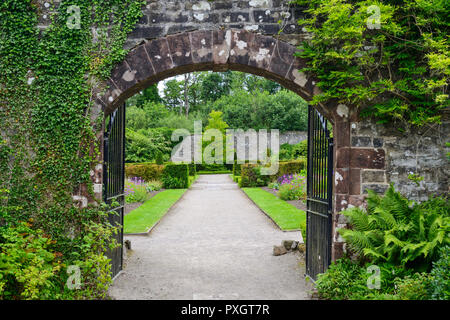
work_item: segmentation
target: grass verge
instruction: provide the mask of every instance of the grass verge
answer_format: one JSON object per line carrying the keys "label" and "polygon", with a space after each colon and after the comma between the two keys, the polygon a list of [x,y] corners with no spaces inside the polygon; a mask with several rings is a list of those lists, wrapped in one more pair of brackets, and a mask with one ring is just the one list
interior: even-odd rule
{"label": "grass verge", "polygon": [[275,223],[283,230],[287,231],[292,230],[301,230],[303,238],[306,239],[306,213],[303,211],[298,209],[292,205],[280,199],[274,195],[260,188],[241,188],[255,204],[263,211],[272,218]]}
{"label": "grass verge", "polygon": [[160,220],[179,199],[185,193],[186,189],[170,189],[157,194],[141,206],[124,217],[124,234],[137,233],[145,233]]}
{"label": "grass verge", "polygon": [[189,187],[198,179],[199,175],[198,174],[194,176],[189,176],[189,183],[188,181]]}

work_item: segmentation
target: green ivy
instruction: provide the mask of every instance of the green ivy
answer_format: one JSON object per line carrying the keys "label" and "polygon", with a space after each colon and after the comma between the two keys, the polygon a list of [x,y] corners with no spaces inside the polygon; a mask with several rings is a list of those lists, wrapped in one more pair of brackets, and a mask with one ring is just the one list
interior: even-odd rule
{"label": "green ivy", "polygon": [[[312,34],[310,38],[303,42],[299,56],[307,60],[307,67],[302,70],[315,76],[318,80],[317,86],[324,92],[314,97],[313,103],[332,101],[354,105],[363,109],[362,115],[375,117],[379,123],[400,122],[402,129],[440,121],[440,111],[449,106],[448,91],[448,78],[450,73],[449,26],[448,13],[450,9],[449,1],[442,0],[399,0],[377,1],[335,0],[295,0],[297,4],[307,7],[305,11],[306,17],[297,22]],[[373,19],[376,13],[375,5],[379,10],[379,21]],[[375,25],[379,22],[379,28]]]}
{"label": "green ivy", "polygon": [[[53,271],[57,273],[45,279],[43,286],[52,288],[53,294],[45,298],[105,298],[110,276],[109,261],[103,253],[113,244],[109,239],[117,229],[107,223],[106,208],[93,206],[81,210],[73,202],[72,195],[85,186],[93,195],[90,171],[98,162],[98,148],[95,135],[100,127],[98,121],[91,121],[91,109],[95,91],[101,81],[108,77],[114,65],[123,60],[128,51],[123,49],[127,36],[142,15],[144,0],[63,0],[58,5],[48,1],[51,5],[50,25],[41,30],[38,26],[43,9],[39,2],[30,0],[5,0],[0,3],[0,128],[0,230],[5,234],[16,234],[24,221],[33,221],[32,229],[44,233],[53,241],[51,247],[45,250],[60,254],[62,267],[75,264],[81,267],[84,279],[82,289],[71,293],[64,287],[67,276],[65,267]],[[20,279],[8,279],[8,288],[16,288],[17,292],[9,292],[8,297],[36,298],[35,293],[28,293],[19,285]],[[80,28],[69,28],[68,21],[73,21],[74,11],[68,9],[76,5],[80,10]],[[0,237],[1,248],[21,249],[4,237]],[[11,269],[0,269],[0,276],[10,274]]]}

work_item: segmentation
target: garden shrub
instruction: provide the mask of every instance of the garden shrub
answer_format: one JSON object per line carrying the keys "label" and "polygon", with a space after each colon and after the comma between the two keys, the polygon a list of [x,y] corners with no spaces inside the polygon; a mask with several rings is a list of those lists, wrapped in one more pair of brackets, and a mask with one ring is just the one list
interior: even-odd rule
{"label": "garden shrub", "polygon": [[269,176],[267,175],[261,175],[260,172],[261,166],[257,164],[242,164],[241,167],[241,177],[242,175],[241,184],[242,187],[256,187],[267,186],[270,182],[275,180],[285,175],[289,175],[299,173],[307,168],[307,163],[306,159],[291,161],[279,162],[279,171],[274,175]]}
{"label": "garden shrub", "polygon": [[332,263],[327,271],[323,274],[319,274],[316,283],[316,288],[320,299],[335,300],[425,300],[430,299],[430,288],[432,277],[426,273],[415,273],[411,270],[403,267],[398,267],[388,263],[383,263],[377,266],[380,268],[380,287],[369,289],[368,284],[369,277],[374,274],[367,269],[373,264],[370,262],[362,265],[345,257]]}
{"label": "garden shrub", "polygon": [[57,253],[51,250],[53,242],[51,238],[45,235],[43,231],[39,229],[35,230],[31,229],[31,223],[22,222],[14,228],[1,228],[0,245],[0,297],[7,299],[46,299],[52,288],[52,284],[51,279],[54,278],[62,266]]}
{"label": "garden shrub", "polygon": [[349,258],[342,258],[331,264],[326,273],[319,274],[316,283],[316,288],[320,299],[333,300],[337,300],[350,299],[354,296],[363,296],[371,293],[367,287],[367,278],[369,277],[365,269],[356,264],[351,262]]}
{"label": "garden shrub", "polygon": [[126,203],[128,203],[145,202],[149,197],[147,189],[147,185],[143,179],[138,177],[135,177],[130,179],[125,183],[125,197]]}
{"label": "garden shrub", "polygon": [[163,153],[161,152],[157,152],[155,160],[155,163],[158,165],[163,165],[164,163]]}
{"label": "garden shrub", "polygon": [[228,169],[225,165],[221,164],[207,164],[203,163],[201,164],[197,164],[197,170],[199,171],[216,172],[216,171],[219,172],[227,171]]}
{"label": "garden shrub", "polygon": [[241,176],[240,187],[259,187],[266,186],[270,181],[272,177],[267,175],[261,175],[261,166],[254,164],[241,164]]}
{"label": "garden shrub", "polygon": [[345,229],[340,229],[339,232],[349,245],[362,257],[370,259],[375,263],[388,262],[396,266],[407,266],[417,271],[429,271],[433,261],[437,260],[439,249],[450,243],[449,233],[450,223],[450,202],[443,198],[434,198],[419,204],[405,198],[391,185],[384,197],[380,197],[374,192],[370,191],[367,200],[367,210],[359,208],[350,208],[341,213],[349,218],[353,230]]}
{"label": "garden shrub", "polygon": [[306,158],[301,158],[303,159],[288,161],[280,161],[279,164],[279,170],[277,174],[275,176],[277,179],[285,175],[288,175],[300,173],[302,170],[306,170],[307,168],[307,162]]}
{"label": "garden shrub", "polygon": [[146,181],[161,180],[165,166],[163,165],[159,165],[152,163],[143,163],[139,164],[125,164],[125,173],[127,177],[132,178],[137,177],[141,178]]}
{"label": "garden shrub", "polygon": [[277,182],[272,183],[272,187],[277,187],[279,191],[278,191],[277,195],[283,200],[287,201],[292,200],[306,200],[306,175],[304,171],[301,172],[304,174],[297,174],[285,175],[277,179]]}
{"label": "garden shrub", "polygon": [[[358,255],[353,262],[346,258],[333,263],[327,271],[318,277],[317,288],[320,297],[326,299],[379,299],[420,300],[437,299],[448,300],[450,283],[449,242],[449,201],[441,197],[435,197],[421,203],[410,201],[394,190],[392,184],[383,198],[370,191],[367,201],[367,210],[356,208],[348,209],[342,212],[349,220],[352,230],[346,229],[338,230],[349,245],[351,251],[355,251]],[[381,286],[380,290],[371,290],[365,289],[367,277],[366,268],[370,265],[380,266]]]}
{"label": "garden shrub", "polygon": [[295,192],[295,190],[293,186],[289,184],[285,184],[280,187],[279,186],[279,190],[277,194],[279,198],[286,201],[297,200],[297,196]]}
{"label": "garden shrub", "polygon": [[146,184],[146,188],[147,192],[149,192],[158,191],[162,189],[163,185],[161,181],[157,180],[152,180],[154,181],[150,181]]}
{"label": "garden shrub", "polygon": [[164,188],[169,189],[180,189],[189,187],[189,168],[187,164],[167,164],[164,170],[162,179]]}
{"label": "garden shrub", "polygon": [[279,159],[283,161],[289,161],[299,159],[305,157],[307,157],[308,146],[308,142],[309,141],[305,140],[297,144],[293,145],[287,144],[288,143],[280,145]]}
{"label": "garden shrub", "polygon": [[236,176],[234,177],[239,176],[241,175],[241,164],[238,164],[236,160],[233,165],[233,170],[232,168],[233,176]]}
{"label": "garden shrub", "polygon": [[427,300],[431,299],[431,295],[430,291],[431,287],[432,277],[430,274],[424,273],[415,273],[412,275],[408,275],[403,278],[396,278],[394,282],[397,294],[399,299],[404,300]]}
{"label": "garden shrub", "polygon": [[450,300],[450,246],[446,246],[440,249],[440,257],[438,261],[433,262],[433,267],[431,271],[433,278],[431,282],[431,289],[432,299],[439,300]]}

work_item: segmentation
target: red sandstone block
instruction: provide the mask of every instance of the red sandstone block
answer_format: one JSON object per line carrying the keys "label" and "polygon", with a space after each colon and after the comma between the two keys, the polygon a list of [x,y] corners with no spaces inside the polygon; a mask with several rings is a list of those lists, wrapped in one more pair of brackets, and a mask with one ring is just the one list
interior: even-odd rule
{"label": "red sandstone block", "polygon": [[145,44],[145,48],[147,52],[149,57],[151,60],[155,70],[157,74],[158,73],[169,70],[173,68],[173,64],[169,49],[167,40],[164,38],[159,39],[151,41]]}
{"label": "red sandstone block", "polygon": [[385,151],[382,149],[351,149],[350,168],[374,169],[385,169]]}
{"label": "red sandstone block", "polygon": [[180,66],[189,65],[193,63],[191,48],[190,42],[189,35],[185,33],[181,34],[166,37],[167,39],[172,57],[173,63],[175,67]]}

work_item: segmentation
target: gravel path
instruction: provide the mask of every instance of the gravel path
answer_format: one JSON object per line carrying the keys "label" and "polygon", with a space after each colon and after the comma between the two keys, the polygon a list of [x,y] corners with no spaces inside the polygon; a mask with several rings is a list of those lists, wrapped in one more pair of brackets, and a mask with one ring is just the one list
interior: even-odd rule
{"label": "gravel path", "polygon": [[227,175],[206,175],[200,177],[154,229],[149,236],[129,236],[125,238],[131,241],[132,250],[128,252],[125,269],[119,274],[110,290],[111,297],[115,299],[228,299],[232,300],[239,299],[259,300],[266,299],[308,299],[305,285],[303,260],[298,252],[291,252],[282,256],[272,256],[273,245],[280,245],[282,240],[300,240],[302,235],[298,232],[282,232],[256,207]]}

